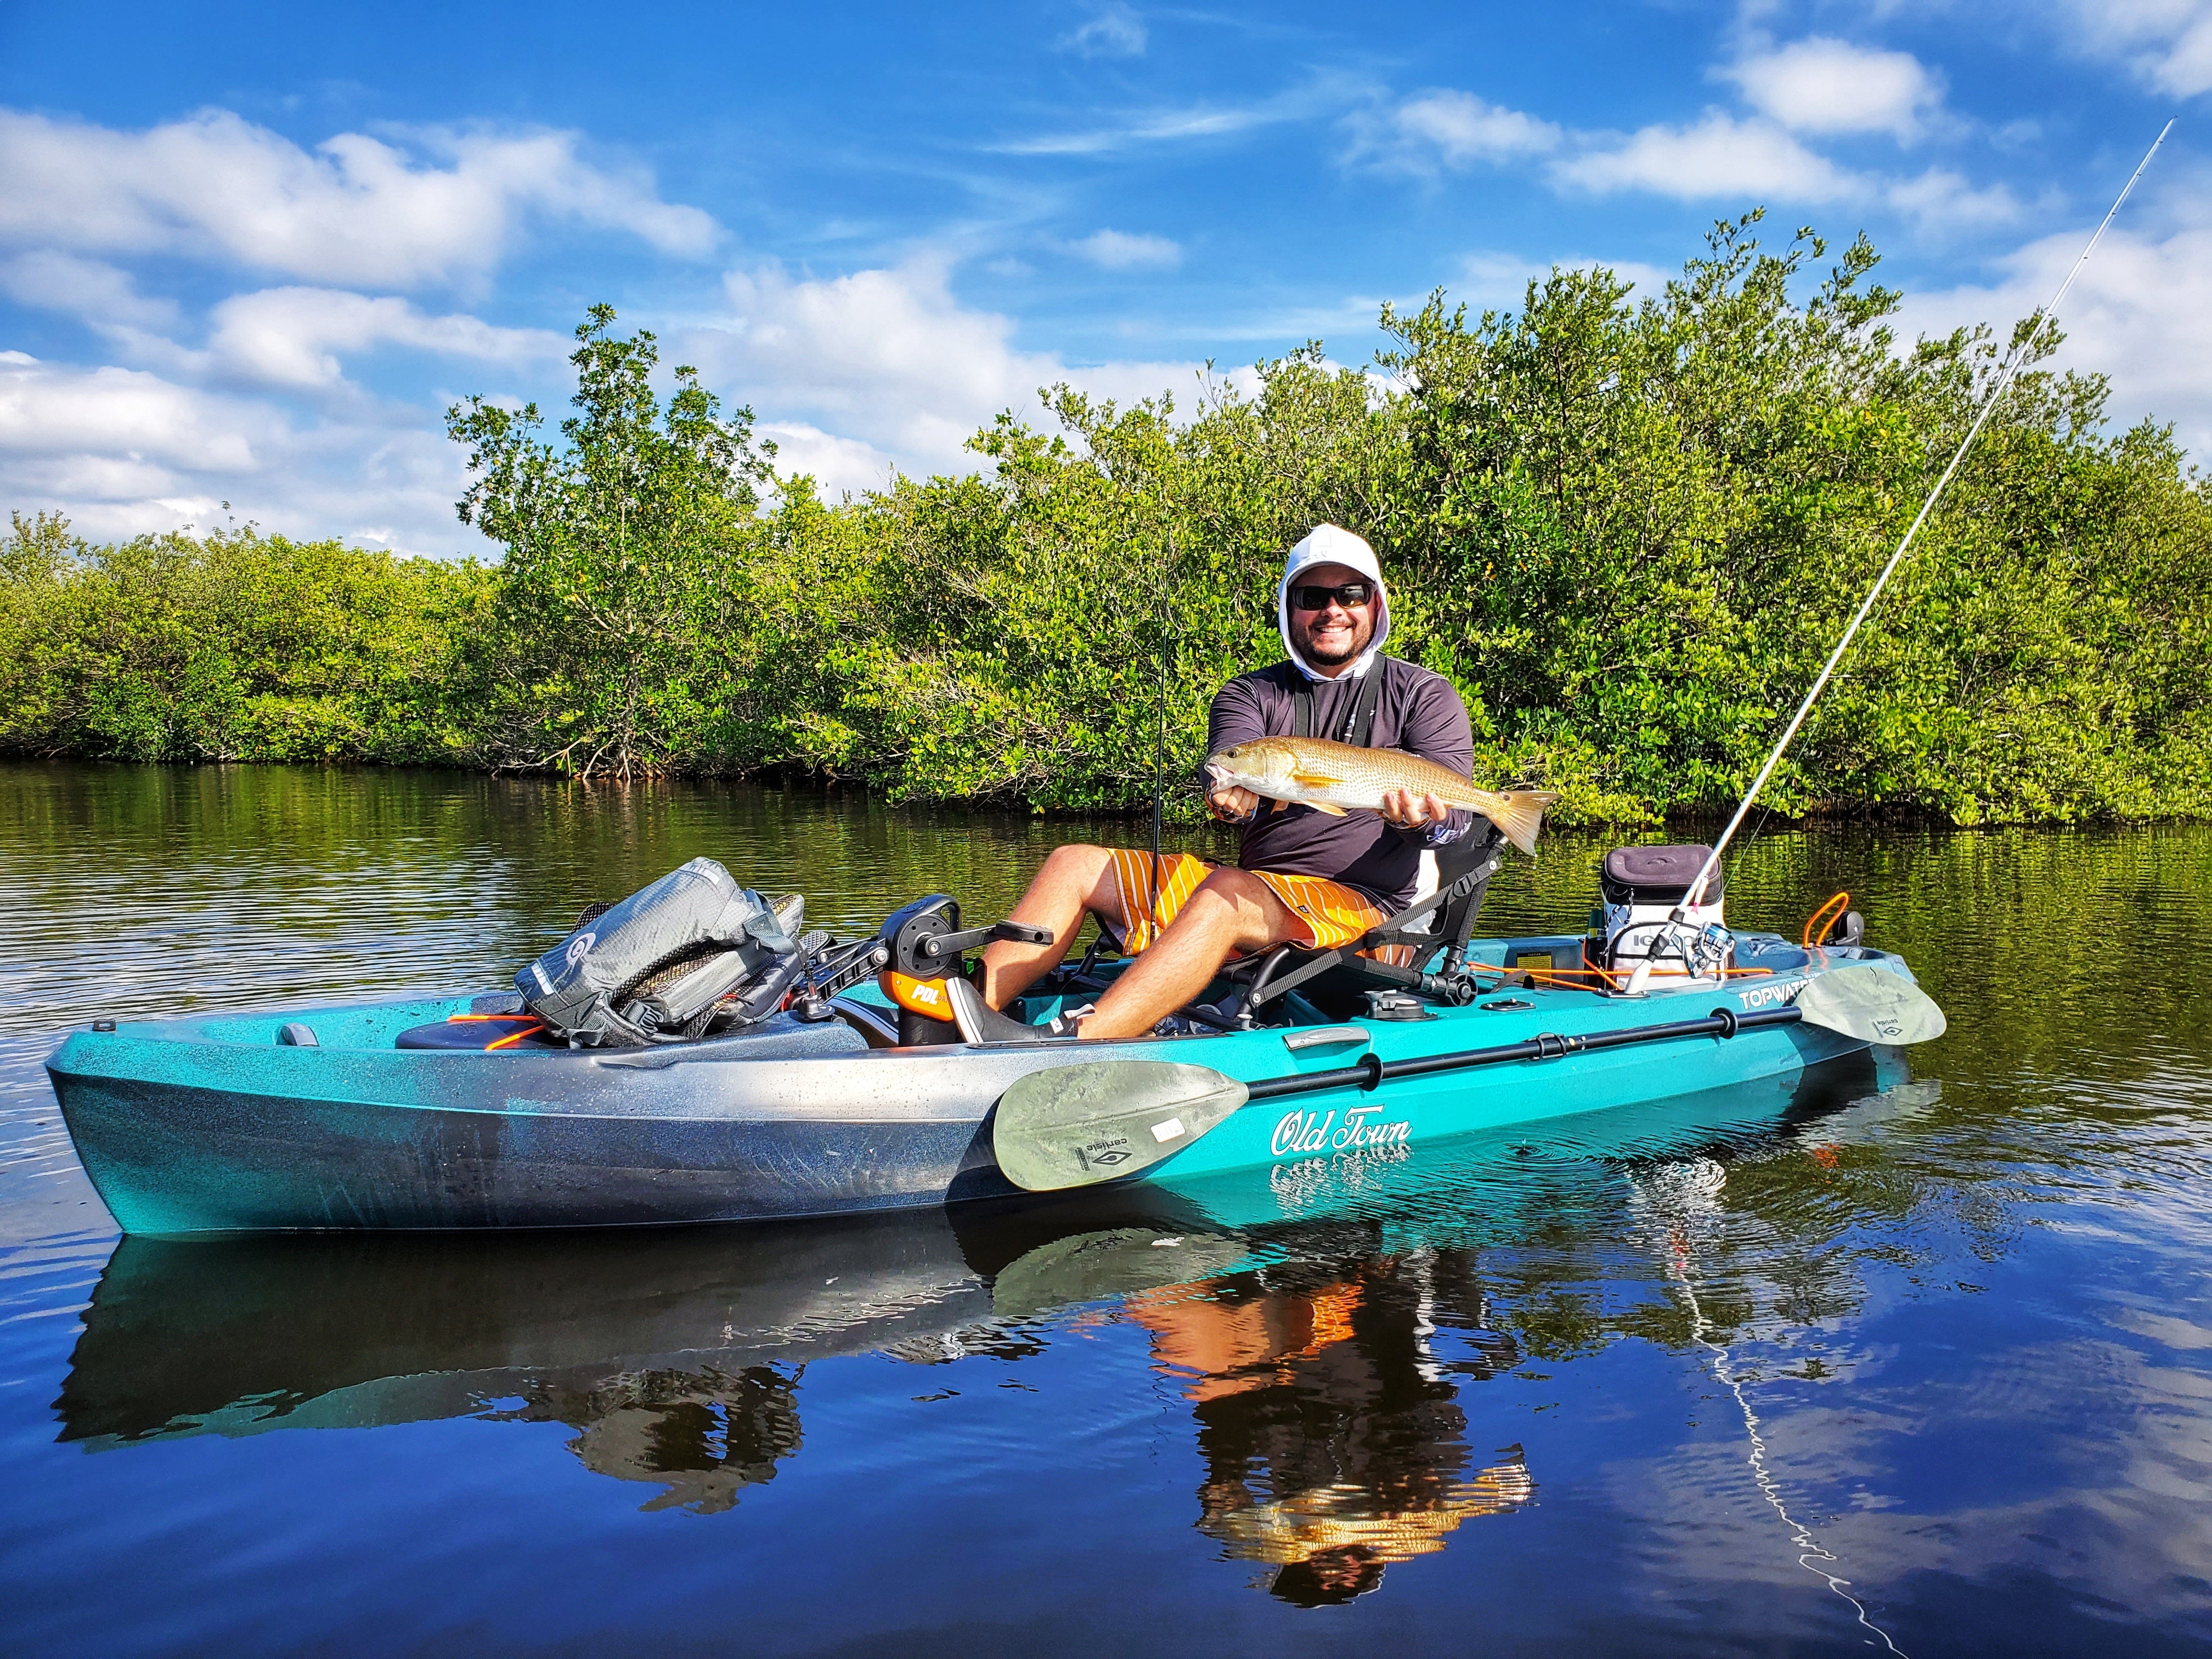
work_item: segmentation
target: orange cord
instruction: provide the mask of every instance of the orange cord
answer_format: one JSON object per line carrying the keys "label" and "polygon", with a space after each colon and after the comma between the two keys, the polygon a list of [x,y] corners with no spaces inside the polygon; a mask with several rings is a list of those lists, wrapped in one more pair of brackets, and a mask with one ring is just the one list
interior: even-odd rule
{"label": "orange cord", "polygon": [[[1528,974],[1533,985],[1542,987],[1558,984],[1566,988],[1618,991],[1625,987],[1628,975],[1588,965],[1579,969],[1499,967],[1486,963],[1470,963],[1466,966],[1470,973],[1496,974],[1502,976],[1517,973]],[[1771,976],[1776,970],[1766,968],[1730,968],[1723,969],[1723,977]],[[1594,981],[1595,984],[1577,982]],[[1669,978],[1684,976],[1669,975]]]}
{"label": "orange cord", "polygon": [[1838,892],[1820,908],[1808,921],[1801,943],[1806,949],[1814,948],[1817,939],[1824,937],[1827,928],[1841,914],[1849,902],[1850,895],[1847,890]]}
{"label": "orange cord", "polygon": [[538,1017],[526,1012],[467,1014],[449,1015],[447,1023],[526,1022],[526,1028],[495,1040],[485,1046],[484,1053],[508,1048],[544,1030],[546,1027],[543,1020]]}

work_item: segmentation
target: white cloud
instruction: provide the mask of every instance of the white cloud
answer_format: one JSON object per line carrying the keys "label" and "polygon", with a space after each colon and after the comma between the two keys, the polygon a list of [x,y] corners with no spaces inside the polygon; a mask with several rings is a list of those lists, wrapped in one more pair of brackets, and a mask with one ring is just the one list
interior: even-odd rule
{"label": "white cloud", "polygon": [[266,434],[270,422],[248,408],[181,386],[140,371],[109,367],[89,370],[46,363],[20,352],[0,352],[0,454],[54,457],[87,452],[125,458],[135,464],[159,464],[193,470],[250,473],[260,466],[253,437]]}
{"label": "white cloud", "polygon": [[[462,458],[422,404],[383,404],[339,379],[344,356],[390,343],[507,365],[528,380],[568,343],[553,333],[494,328],[471,316],[428,314],[402,300],[297,286],[238,295],[215,308],[207,347],[191,350],[153,335],[133,336],[148,351],[166,350],[163,370],[44,363],[18,352],[0,354],[0,505],[67,511],[82,532],[100,538],[218,521],[225,498],[238,515],[298,535],[333,535],[412,552],[485,551],[487,544],[454,520],[452,505],[464,486]],[[729,276],[727,321],[670,340],[669,360],[698,362],[709,386],[758,411],[760,434],[778,442],[780,471],[815,475],[829,495],[882,487],[894,471],[968,472],[981,464],[963,442],[1004,408],[1044,423],[1036,389],[1064,380],[1122,401],[1172,390],[1187,406],[1195,400],[1197,363],[1168,362],[1070,365],[1055,355],[1018,349],[1011,319],[965,307],[950,292],[942,261],[929,259],[829,279],[797,279],[774,265]],[[267,386],[275,396],[248,397],[184,383],[191,379]]]}
{"label": "white cloud", "polygon": [[1817,203],[1856,198],[1865,192],[1863,181],[1805,148],[1786,131],[1764,120],[1740,120],[1717,111],[1711,111],[1693,127],[1653,125],[1554,165],[1553,177],[1562,183],[1600,193],[1622,190],[1643,190],[1685,200],[1716,198],[1752,198]]}
{"label": "white cloud", "polygon": [[1201,106],[1140,116],[1121,125],[1018,140],[997,146],[1005,154],[1037,155],[1103,154],[1133,145],[1229,135],[1271,123],[1267,113],[1254,109]]}
{"label": "white cloud", "polygon": [[1180,264],[1183,252],[1178,244],[1169,239],[1150,234],[1129,234],[1104,228],[1068,245],[1068,251],[1103,268],[1115,270],[1141,268],[1170,269]]}
{"label": "white cloud", "polygon": [[1832,37],[1814,37],[1743,58],[1716,73],[1739,84],[1748,101],[1763,114],[1792,131],[1825,135],[1886,133],[1904,143],[1919,136],[1926,118],[1940,106],[1943,93],[1940,81],[1909,53],[1861,48]]}
{"label": "white cloud", "polygon": [[757,435],[776,444],[774,468],[779,476],[786,478],[804,475],[815,478],[825,496],[832,501],[845,494],[887,488],[898,467],[891,457],[866,443],[831,434],[802,422],[760,421],[754,426]]}
{"label": "white cloud", "polygon": [[459,453],[413,408],[369,412],[359,419],[297,425],[273,404],[185,386],[145,371],[48,363],[18,352],[0,352],[0,504],[22,511],[62,510],[84,535],[101,540],[222,521],[225,499],[237,517],[302,537],[337,535],[406,552],[487,551],[488,544],[455,520],[453,504],[463,488]]}
{"label": "white cloud", "polygon": [[1087,57],[1126,57],[1143,54],[1147,43],[1147,32],[1142,20],[1127,5],[1115,2],[1106,5],[1060,42],[1063,49],[1073,50]]}
{"label": "white cloud", "polygon": [[[673,343],[728,398],[752,405],[766,428],[806,422],[866,447],[868,452],[839,451],[821,468],[825,487],[867,488],[882,483],[881,460],[886,457],[910,473],[968,472],[978,464],[964,441],[1002,409],[1042,420],[1036,390],[1065,380],[1101,395],[1126,399],[1172,391],[1188,404],[1199,366],[1189,362],[1117,362],[1091,367],[1070,366],[1052,354],[1022,351],[1014,346],[1012,319],[963,307],[950,290],[945,262],[928,257],[896,268],[862,270],[836,278],[795,279],[775,264],[730,273],[725,281],[731,316],[717,325],[689,331]],[[855,477],[847,463],[858,463],[866,476]]]}
{"label": "white cloud", "polygon": [[562,358],[572,349],[570,341],[553,331],[499,328],[467,315],[426,316],[404,300],[292,286],[234,296],[215,307],[208,356],[219,372],[269,385],[302,389],[332,387],[342,380],[339,351],[359,352],[386,343],[486,362],[513,362]]}
{"label": "white cloud", "polygon": [[141,327],[164,327],[174,322],[178,307],[167,298],[139,295],[129,274],[110,264],[50,250],[36,250],[0,263],[0,291],[20,303],[70,314],[89,321]]}
{"label": "white cloud", "polygon": [[713,220],[696,209],[660,202],[644,174],[610,172],[581,160],[574,132],[501,135],[469,130],[415,133],[416,155],[361,134],[338,134],[310,152],[228,112],[212,111],[137,133],[0,109],[0,245],[105,254],[172,252],[325,283],[403,288],[479,274],[498,261],[533,215],[631,234],[668,253],[698,256],[710,250],[718,235]]}
{"label": "white cloud", "polygon": [[1353,161],[1373,157],[1380,164],[1421,173],[1433,173],[1438,166],[1462,169],[1478,161],[1497,163],[1547,152],[1559,146],[1562,135],[1558,126],[1521,112],[1492,104],[1471,93],[1453,88],[1425,91],[1379,114],[1362,114],[1353,119]]}
{"label": "white cloud", "polygon": [[1891,205],[1915,219],[1923,234],[1940,235],[1948,232],[1978,230],[2018,223],[2023,214],[2022,205],[2008,187],[2001,183],[1975,189],[1959,173],[1934,167],[1916,178],[1895,181],[1886,191]]}
{"label": "white cloud", "polygon": [[1324,73],[1276,94],[1247,105],[1224,106],[1208,105],[1138,112],[1104,126],[1005,142],[990,147],[998,153],[1019,155],[1104,155],[1139,146],[1225,137],[1274,125],[1304,121],[1334,112],[1356,100],[1373,97],[1372,85],[1340,74]]}
{"label": "white cloud", "polygon": [[2124,64],[2142,82],[2161,92],[2186,98],[2212,89],[2212,0],[2068,0],[2057,14],[2071,28],[2078,42],[2093,54]]}
{"label": "white cloud", "polygon": [[560,358],[572,348],[568,337],[551,331],[501,328],[465,314],[426,316],[406,300],[304,287],[272,289],[233,296],[212,308],[208,347],[194,350],[170,337],[178,309],[171,301],[139,296],[125,274],[105,264],[60,254],[32,253],[0,265],[0,290],[21,301],[79,315],[136,363],[195,380],[213,377],[298,390],[336,388],[344,384],[339,353],[355,354],[387,344],[479,361],[509,362]]}
{"label": "white cloud", "polygon": [[1406,135],[1433,143],[1446,165],[1461,166],[1475,160],[1498,161],[1547,150],[1557,145],[1560,133],[1557,126],[1520,112],[1496,106],[1465,91],[1444,90],[1425,94],[1405,102],[1396,112],[1396,123]]}
{"label": "white cloud", "polygon": [[[2112,382],[2112,413],[2123,428],[2148,415],[2176,424],[2178,439],[2198,458],[2212,458],[2212,387],[2205,381],[2202,365],[2212,360],[2212,224],[2189,225],[2160,239],[2117,228],[2107,233],[2067,297],[2056,321],[2067,337],[2055,360],[2057,366],[2106,373]],[[1987,321],[2008,341],[2012,324],[2048,301],[2087,239],[2087,224],[2029,242],[2003,262],[2007,274],[1999,283],[1909,295],[1899,320],[1900,337],[1946,334],[1954,326]]]}

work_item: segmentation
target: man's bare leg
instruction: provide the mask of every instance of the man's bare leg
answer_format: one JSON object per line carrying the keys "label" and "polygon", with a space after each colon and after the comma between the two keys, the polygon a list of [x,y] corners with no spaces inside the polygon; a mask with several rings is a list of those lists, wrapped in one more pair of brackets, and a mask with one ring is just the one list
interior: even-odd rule
{"label": "man's bare leg", "polygon": [[1304,927],[1267,884],[1250,872],[1228,867],[1215,870],[1199,887],[1158,940],[1121,974],[1080,1026],[1084,1039],[1135,1036],[1147,1033],[1158,1020],[1188,1002],[1213,978],[1233,950],[1251,953],[1306,934]]}
{"label": "man's bare leg", "polygon": [[1042,946],[1002,940],[987,945],[981,957],[983,976],[980,988],[988,1006],[1000,1010],[1065,957],[1088,911],[1109,906],[1104,888],[1109,884],[1113,857],[1109,848],[1074,843],[1054,849],[1007,919],[1052,929],[1053,943]]}

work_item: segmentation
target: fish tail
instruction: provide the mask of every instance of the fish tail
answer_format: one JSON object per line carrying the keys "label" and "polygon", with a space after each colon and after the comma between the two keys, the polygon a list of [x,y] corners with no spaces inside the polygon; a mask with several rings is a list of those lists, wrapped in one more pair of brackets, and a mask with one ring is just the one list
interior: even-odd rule
{"label": "fish tail", "polygon": [[1519,790],[1498,793],[1476,790],[1475,809],[1497,825],[1511,844],[1525,854],[1533,854],[1544,811],[1559,798],[1553,792]]}

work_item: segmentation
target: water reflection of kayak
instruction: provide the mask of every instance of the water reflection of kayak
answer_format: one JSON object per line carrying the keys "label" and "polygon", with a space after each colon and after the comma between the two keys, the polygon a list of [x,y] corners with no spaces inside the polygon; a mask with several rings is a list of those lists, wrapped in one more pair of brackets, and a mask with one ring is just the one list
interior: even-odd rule
{"label": "water reflection of kayak", "polygon": [[[500,1402],[566,1400],[594,1414],[688,1376],[710,1393],[712,1379],[848,1354],[884,1353],[924,1362],[1018,1340],[1012,1321],[1097,1298],[1100,1283],[1082,1267],[1016,1274],[1024,1303],[1011,1311],[994,1307],[992,1279],[1041,1249],[1138,1225],[1146,1237],[1181,1237],[1194,1219],[1168,1206],[1133,1223],[1126,1206],[1063,1206],[1056,1231],[1026,1215],[922,1212],[788,1226],[489,1235],[327,1235],[180,1241],[125,1237],[97,1285],[59,1401],[63,1439],[106,1448],[150,1438],[204,1434],[247,1435],[289,1427],[368,1426],[482,1413]],[[1190,1273],[1175,1251],[1153,1249],[1149,1284]]]}
{"label": "water reflection of kayak", "polygon": [[[1431,1350],[1442,1290],[1469,1282],[1472,1256],[1446,1249],[1382,1255],[1380,1224],[1339,1219],[1237,1233],[1174,1210],[1149,1217],[1095,1204],[1064,1207],[1057,1232],[1030,1213],[898,1216],[801,1228],[439,1239],[365,1236],[215,1241],[122,1240],[97,1285],[60,1399],[61,1438],[102,1451],[173,1437],[391,1425],[448,1417],[569,1425],[571,1453],[596,1474],[659,1488],[645,1507],[726,1510],[801,1454],[805,1368],[830,1357],[874,1352],[925,1365],[986,1353],[1018,1362],[1051,1341],[1050,1321],[1073,1310],[1139,1326],[1187,1395],[1209,1461],[1231,1446],[1237,1493],[1209,1479],[1198,1524],[1233,1557],[1273,1564],[1293,1601],[1298,1584],[1434,1550],[1465,1519],[1514,1506],[1528,1495],[1525,1473],[1469,1465],[1452,1381]],[[1489,1337],[1492,1363],[1455,1366],[1461,1378],[1498,1370],[1517,1356],[1509,1339]]]}
{"label": "water reflection of kayak", "polygon": [[[1634,1000],[1543,978],[1470,1004],[1123,1042],[995,1042],[902,1047],[866,1018],[803,1024],[783,1014],[739,1034],[667,1047],[614,1050],[526,1045],[483,1050],[396,1046],[404,1035],[468,1014],[472,999],[131,1024],[71,1036],[48,1066],[84,1167],[126,1233],[153,1235],[292,1229],[508,1229],[659,1224],[830,1215],[1009,1195],[994,1153],[993,1110],[1012,1085],[1036,1073],[1115,1060],[1176,1063],[1234,1084],[1275,1088],[1133,1178],[1171,1188],[1228,1172],[1277,1171],[1344,1154],[1420,1163],[1449,1139],[1800,1075],[1807,1066],[1868,1045],[1798,1017],[1795,1005],[1838,970],[1911,979],[1900,959],[1856,945],[1808,951],[1770,936],[1738,934],[1733,945],[1750,977],[1671,987]],[[1499,962],[1581,960],[1579,938],[1478,942]],[[1478,1069],[1439,1069],[1473,1052],[1498,1060]]]}

